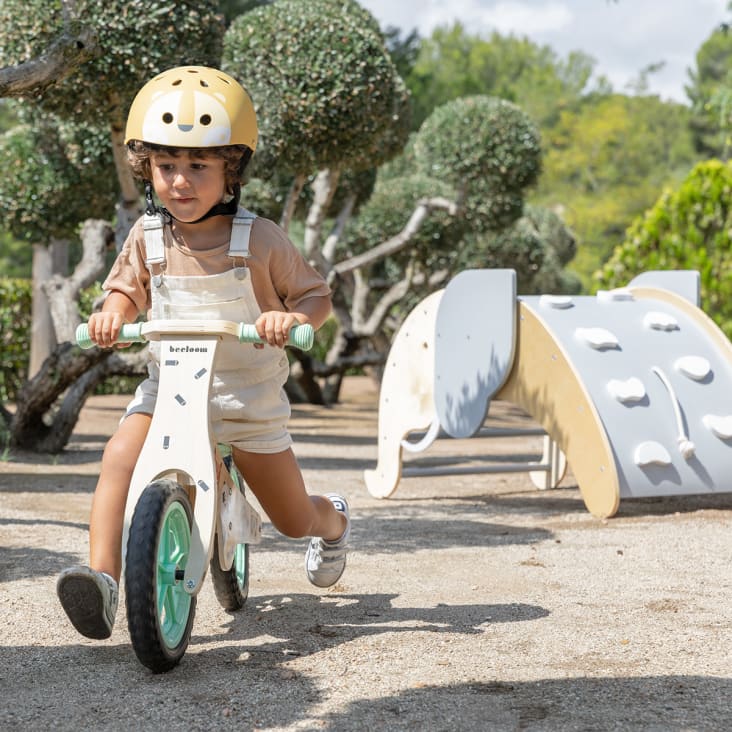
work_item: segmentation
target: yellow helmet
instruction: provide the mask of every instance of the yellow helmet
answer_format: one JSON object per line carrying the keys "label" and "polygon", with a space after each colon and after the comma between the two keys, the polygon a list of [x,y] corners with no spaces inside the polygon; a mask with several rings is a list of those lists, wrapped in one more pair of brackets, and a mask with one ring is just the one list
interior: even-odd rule
{"label": "yellow helmet", "polygon": [[183,66],[164,71],[142,87],[133,101],[129,112],[125,134],[125,143],[134,140],[171,147],[196,148],[243,145],[255,151],[258,133],[256,116],[252,102],[247,92],[234,78],[216,69],[199,66]]}

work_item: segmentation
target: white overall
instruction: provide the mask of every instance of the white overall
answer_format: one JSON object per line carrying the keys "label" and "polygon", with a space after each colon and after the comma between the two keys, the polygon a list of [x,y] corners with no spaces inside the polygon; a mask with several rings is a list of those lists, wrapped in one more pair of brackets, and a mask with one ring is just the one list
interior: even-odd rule
{"label": "white overall", "polygon": [[[211,387],[210,416],[214,438],[218,441],[250,452],[275,453],[287,449],[292,442],[286,426],[290,415],[290,405],[283,388],[289,372],[288,360],[284,350],[268,346],[258,349],[250,344],[242,344],[233,339],[224,339],[218,346],[214,364],[215,369]],[[244,261],[249,255],[249,238],[252,224],[256,216],[240,207],[233,220],[229,252],[233,265],[231,270],[216,275],[196,276],[172,276],[165,273],[165,254],[162,219],[158,216],[145,216],[146,263],[151,275],[151,319],[229,320],[236,322],[253,323],[261,313],[252,286],[250,273]],[[157,396],[159,372],[159,343],[150,342],[149,376],[138,388],[125,416],[134,413],[152,414]]]}

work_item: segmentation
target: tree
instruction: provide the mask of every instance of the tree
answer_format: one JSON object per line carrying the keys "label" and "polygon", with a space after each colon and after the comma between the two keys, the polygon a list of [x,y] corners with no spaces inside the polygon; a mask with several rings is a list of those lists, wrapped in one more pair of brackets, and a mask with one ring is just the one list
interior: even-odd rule
{"label": "tree", "polygon": [[340,286],[351,285],[347,343],[350,353],[356,353],[359,340],[384,351],[393,332],[414,304],[444,283],[459,267],[476,234],[503,229],[521,215],[524,190],[536,180],[540,167],[539,136],[532,122],[517,106],[491,97],[474,97],[446,103],[428,118],[400,157],[381,170],[374,193],[348,228],[337,250],[347,256],[332,267]]}
{"label": "tree", "polygon": [[[292,180],[279,221],[287,231],[304,184],[311,175],[312,199],[305,218],[304,252],[326,275],[333,263],[334,239],[324,246],[322,229],[342,174],[376,167],[398,153],[405,143],[409,121],[408,93],[389,56],[377,24],[369,13],[351,0],[314,0],[305,5],[295,0],[281,0],[238,17],[226,31],[222,67],[244,82],[254,99],[259,120],[260,140],[251,175],[267,180],[286,175]],[[344,219],[351,213],[356,200],[352,194],[344,202]],[[345,305],[335,301],[342,325],[346,318]],[[313,399],[321,399],[311,378],[307,387]],[[343,341],[341,330],[336,340]]]}
{"label": "tree", "polygon": [[615,94],[596,99],[588,98],[578,110],[563,111],[557,124],[547,132],[544,172],[531,202],[553,209],[562,208],[568,224],[576,234],[579,244],[578,255],[571,267],[582,277],[587,288],[592,288],[591,275],[610,255],[632,220],[653,204],[663,186],[681,180],[688,172],[695,158],[688,129],[688,109],[679,104],[664,102],[653,96],[631,97]]}
{"label": "tree", "polygon": [[652,208],[633,222],[623,243],[615,249],[612,256],[595,277],[600,287],[625,286],[632,277],[646,270],[687,269],[700,271],[701,281],[701,308],[717,322],[728,337],[732,337],[732,208],[732,164],[713,160],[698,164],[677,189],[667,188]]}
{"label": "tree", "polygon": [[468,32],[462,24],[456,23],[451,26],[436,28],[430,37],[422,41],[419,53],[406,81],[415,101],[414,126],[418,127],[437,106],[456,98],[479,94],[499,97],[518,104],[543,129],[550,125],[561,110],[574,107],[581,97],[589,91],[591,78],[594,70],[594,61],[584,53],[572,52],[563,61],[549,46],[539,46],[527,38],[504,36],[494,32],[486,38]]}
{"label": "tree", "polygon": [[686,92],[691,102],[693,111],[690,123],[695,149],[701,155],[708,158],[717,157],[721,159],[728,159],[732,150],[732,73],[730,69],[732,62],[732,36],[725,27],[715,30],[699,49],[696,55],[696,69],[689,72],[690,84],[686,86]]}
{"label": "tree", "polygon": [[[123,134],[127,107],[139,87],[162,69],[187,62],[214,65],[219,63],[223,24],[214,0],[137,2],[78,0],[72,4],[63,2],[5,0],[0,7],[0,65],[29,73],[30,61],[43,57],[44,51],[62,36],[70,25],[94,28],[99,53],[79,66],[78,55],[70,57],[51,85],[25,83],[26,105],[38,106],[46,113],[106,131],[106,150],[114,161],[121,201],[117,209],[117,239],[121,240],[140,211],[140,194],[124,158]],[[139,366],[115,353],[82,354],[66,340],[80,318],[74,300],[92,273],[95,278],[103,267],[109,225],[99,219],[89,219],[82,228],[82,258],[69,279],[53,278],[54,292],[66,292],[65,300],[73,300],[55,313],[64,320],[53,324],[61,341],[41,368],[23,388],[15,414],[10,418],[6,410],[0,412],[11,429],[11,442],[33,449],[54,450],[63,447],[85,396],[102,379],[112,373],[128,373]],[[50,254],[49,244],[67,235],[70,211],[58,206],[47,209],[36,253]],[[53,268],[46,258],[42,263],[34,261],[34,293],[41,293],[41,282],[53,275]],[[29,151],[27,165],[45,166],[42,149]],[[115,210],[111,204],[96,214],[111,218]],[[109,179],[110,169],[98,168],[99,181]],[[54,190],[52,184],[41,192],[47,194]],[[89,209],[78,215],[88,217]],[[61,407],[56,403],[63,394]],[[54,182],[61,187],[69,183]]]}

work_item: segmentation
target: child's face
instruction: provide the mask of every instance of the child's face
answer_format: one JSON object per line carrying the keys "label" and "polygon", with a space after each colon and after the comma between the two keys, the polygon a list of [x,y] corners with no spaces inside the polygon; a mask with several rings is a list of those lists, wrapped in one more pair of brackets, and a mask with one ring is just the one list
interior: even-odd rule
{"label": "child's face", "polygon": [[217,157],[191,157],[188,152],[183,151],[176,156],[162,152],[152,153],[150,159],[153,186],[159,199],[175,218],[183,222],[195,221],[208,212],[210,208],[221,201],[225,192],[224,159]]}

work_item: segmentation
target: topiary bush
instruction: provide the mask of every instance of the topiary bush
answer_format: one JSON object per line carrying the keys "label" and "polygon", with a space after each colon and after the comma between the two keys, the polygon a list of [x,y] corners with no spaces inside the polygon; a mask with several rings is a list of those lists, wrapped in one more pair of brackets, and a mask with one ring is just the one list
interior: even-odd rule
{"label": "topiary bush", "polygon": [[257,8],[234,20],[225,34],[222,67],[246,85],[256,107],[260,129],[260,143],[254,161],[254,176],[269,177],[279,165],[294,173],[309,174],[327,167],[355,170],[374,167],[401,150],[408,133],[408,92],[384,46],[383,39],[372,24],[364,22],[366,10],[353,14],[352,3],[329,0],[279,0],[273,4]]}
{"label": "topiary bush", "polygon": [[711,160],[697,165],[677,190],[666,190],[652,208],[634,221],[627,231],[625,241],[617,247],[609,260],[594,276],[598,286],[608,288],[626,285],[635,275],[648,270],[689,269],[699,271],[701,280],[701,307],[722,329],[728,337],[732,337],[732,164]]}
{"label": "topiary bush", "polygon": [[541,168],[541,153],[539,132],[531,119],[516,105],[494,97],[475,96],[456,99],[437,108],[421,126],[414,143],[414,153],[417,164],[428,177],[443,181],[464,192],[466,215],[473,228],[485,230],[504,228],[521,216],[525,188],[536,182]]}

